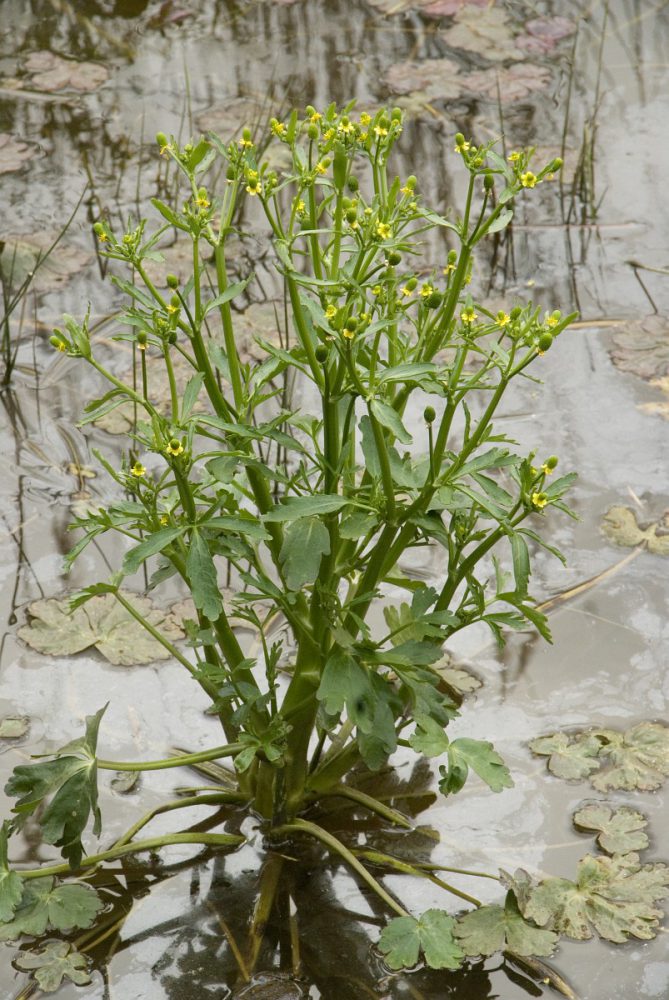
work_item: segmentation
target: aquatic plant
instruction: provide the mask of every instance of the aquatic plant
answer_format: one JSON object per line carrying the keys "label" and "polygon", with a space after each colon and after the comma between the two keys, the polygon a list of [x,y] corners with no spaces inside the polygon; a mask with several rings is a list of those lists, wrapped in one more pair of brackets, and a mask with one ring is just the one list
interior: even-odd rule
{"label": "aquatic plant", "polygon": [[[138,360],[137,383],[124,382],[96,357],[85,320],[68,317],[51,338],[54,347],[93,366],[112,387],[85,408],[84,425],[131,401],[139,414],[127,459],[120,469],[97,457],[128,498],[90,512],[74,522],[82,534],[67,558],[69,565],[93,539],[109,531],[130,542],[118,574],[77,594],[72,607],[109,594],[184,668],[206,695],[226,737],[223,745],[153,761],[115,762],[98,757],[97,740],[105,708],[88,718],[85,734],[38,763],[17,766],[5,790],[19,801],[3,829],[0,867],[0,938],[90,927],[103,905],[92,886],[70,877],[124,855],[184,842],[233,851],[245,841],[238,832],[179,832],[137,839],[154,816],[198,804],[243,807],[258,816],[268,845],[311,838],[338,857],[395,914],[378,941],[389,967],[459,968],[466,958],[502,950],[518,957],[551,954],[560,933],[589,937],[591,923],[610,940],[653,936],[666,869],[654,865],[652,877],[634,856],[584,860],[578,881],[502,876],[507,892],[504,904],[485,906],[432,871],[383,852],[354,850],[331,832],[323,815],[328,801],[339,796],[386,822],[410,829],[407,816],[359,786],[361,777],[378,772],[398,748],[437,761],[442,795],[458,794],[474,771],[496,794],[514,782],[491,742],[447,734],[459,705],[440,668],[444,643],[464,628],[483,622],[502,646],[507,630],[534,627],[550,641],[549,625],[529,594],[530,550],[539,545],[561,558],[539,531],[552,511],[569,512],[562,499],[575,474],[555,475],[557,457],[518,453],[492,422],[512,381],[530,376],[574,317],[526,303],[491,312],[468,289],[477,244],[511,224],[516,197],[552,178],[562,162],[535,165],[531,148],[500,157],[493,142],[477,146],[458,133],[454,147],[469,178],[462,216],[449,220],[425,204],[416,177],[391,178],[388,158],[403,126],[398,109],[359,114],[331,107],[269,122],[289,166],[279,174],[246,129],[228,146],[212,135],[184,146],[159,132],[159,151],[180,169],[188,190],[178,206],[152,200],[164,224],[150,234],[145,219],[119,236],[103,218],[94,225],[103,255],[129,268],[110,280],[129,297],[115,339],[131,344]],[[136,772],[198,764],[227,760],[232,766],[219,790],[195,789],[148,812],[106,850],[87,855],[82,839],[92,817],[95,835],[102,830],[97,788],[98,770]],[[236,330],[235,300],[254,293],[254,274],[233,275],[230,251],[241,202],[261,212],[271,232],[288,322],[283,343],[261,339],[262,363],[245,360]],[[121,584],[157,557],[151,588],[178,577],[193,600],[186,653],[150,621]],[[412,916],[372,872],[378,869],[425,877],[474,909],[462,916],[437,908]],[[38,811],[43,840],[60,848],[65,864],[20,871],[7,864],[7,839]],[[174,231],[192,246],[189,273],[152,280],[147,264],[161,264],[160,241]],[[278,879],[268,868],[251,928],[250,955],[256,956]],[[414,549],[439,553],[432,586],[405,569],[403,556]],[[39,969],[57,966],[77,982],[84,973],[76,952],[53,948]],[[451,244],[436,267],[421,256],[428,233],[446,234]],[[171,388],[167,414],[154,404],[155,368],[163,365]],[[180,354],[193,371],[183,394],[177,391],[173,360]],[[261,654],[254,660],[240,642],[238,625],[255,631]],[[601,916],[621,884],[629,904]],[[224,562],[236,596],[226,600],[220,583]],[[409,595],[399,606],[389,601],[389,587]],[[408,410],[423,414],[412,434]]]}

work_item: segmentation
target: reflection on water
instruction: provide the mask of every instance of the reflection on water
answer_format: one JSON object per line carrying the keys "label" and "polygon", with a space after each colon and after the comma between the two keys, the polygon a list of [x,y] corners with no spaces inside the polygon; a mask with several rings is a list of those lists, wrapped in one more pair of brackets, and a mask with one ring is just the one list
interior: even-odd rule
{"label": "reflection on water", "polygon": [[[401,174],[415,173],[443,210],[461,203],[463,179],[451,146],[457,129],[482,141],[503,134],[507,150],[531,141],[549,156],[564,154],[565,178],[522,207],[474,278],[475,293],[501,305],[532,295],[547,310],[576,303],[586,323],[545,360],[548,386],[541,392],[529,381],[517,391],[502,423],[524,449],[536,446],[582,472],[574,503],[581,523],[556,523],[551,541],[568,553],[568,568],[537,552],[533,592],[540,600],[568,590],[618,562],[622,553],[599,535],[600,519],[613,503],[632,503],[657,515],[669,490],[666,421],[663,416],[662,322],[655,385],[611,366],[612,337],[631,320],[669,311],[666,248],[669,211],[661,168],[666,156],[668,14],[660,0],[478,4],[482,24],[490,7],[507,12],[493,33],[456,47],[451,16],[429,16],[428,4],[386,0],[182,0],[4,0],[0,30],[0,168],[4,193],[0,240],[20,250],[27,269],[40,237],[61,227],[85,189],[84,200],[54,265],[38,277],[24,309],[11,313],[11,336],[19,339],[18,367],[3,400],[0,436],[6,461],[0,497],[2,621],[0,689],[4,713],[32,716],[27,741],[1,756],[4,774],[49,739],[62,743],[106,691],[112,699],[106,738],[127,756],[155,756],[193,731],[205,744],[214,732],[173,668],[132,668],[121,675],[94,656],[40,661],[16,640],[27,602],[106,577],[115,554],[91,547],[66,584],[59,572],[73,503],[103,497],[111,486],[101,478],[84,481],[70,470],[93,464],[91,445],[118,460],[125,438],[75,424],[96,383],[48,348],[50,328],[64,310],[80,316],[90,298],[100,340],[120,299],[98,282],[107,262],[97,258],[90,226],[101,215],[120,225],[145,213],[150,195],[172,193],[176,179],[154,153],[156,129],[186,137],[211,127],[227,138],[292,106],[358,99],[362,107],[398,99],[411,116],[395,162]],[[301,844],[267,856],[259,842],[228,858],[164,851],[162,859],[119,862],[107,879],[110,931],[92,952],[101,965],[85,995],[98,1000],[352,998],[515,998],[548,995],[538,975],[497,958],[451,973],[389,974],[372,948],[386,917],[371,894],[329,856]],[[454,726],[454,734],[493,740],[516,776],[516,788],[495,797],[473,786],[452,802],[434,801],[426,775],[400,773],[386,793],[426,831],[409,839],[367,825],[362,815],[334,809],[326,820],[351,846],[382,845],[460,867],[542,869],[568,877],[591,843],[573,831],[569,816],[591,789],[550,779],[524,748],[532,737],[559,727],[604,724],[623,729],[644,718],[666,719],[667,573],[663,560],[645,553],[550,614],[555,646],[518,636],[499,657],[479,632],[460,638],[454,652],[470,661],[486,684]],[[661,941],[613,949],[598,943],[562,944],[555,963],[585,1000],[666,997],[669,971]],[[173,788],[174,779],[157,772],[123,797],[106,787],[102,807],[114,835]],[[240,274],[257,271],[256,304],[276,295],[275,276],[260,258],[264,235],[249,215],[239,253]],[[248,923],[268,870],[279,877],[278,901],[249,978]],[[384,883],[417,912],[443,902],[436,886],[391,875]],[[624,799],[650,816],[659,857],[668,813],[661,795],[637,794]],[[28,826],[21,861],[50,857]],[[429,60],[421,91],[392,83]],[[6,960],[0,974],[3,996],[18,993],[17,976]],[[0,251],[0,274],[5,291],[18,277]],[[479,891],[486,900],[500,897],[492,881]],[[443,256],[446,241],[428,248],[435,262]],[[67,1000],[82,992],[65,986],[57,994]],[[110,357],[125,362],[117,347],[108,344]],[[466,4],[443,2],[447,14]]]}

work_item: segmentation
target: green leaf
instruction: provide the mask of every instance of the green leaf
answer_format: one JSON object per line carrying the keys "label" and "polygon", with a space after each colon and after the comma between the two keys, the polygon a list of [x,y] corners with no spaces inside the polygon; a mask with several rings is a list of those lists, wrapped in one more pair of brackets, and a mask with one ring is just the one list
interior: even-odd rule
{"label": "green leaf", "polygon": [[613,789],[651,791],[660,787],[669,773],[669,728],[657,723],[643,722],[621,734],[610,729],[596,733],[601,742],[599,755],[603,769],[591,780],[594,787],[603,792]]}
{"label": "green leaf", "polygon": [[640,813],[626,806],[622,806],[614,810],[604,803],[592,803],[578,810],[573,817],[574,825],[580,830],[598,831],[597,842],[601,849],[610,854],[623,854],[646,849],[649,845],[649,839],[644,829],[648,824],[647,819]]}
{"label": "green leaf", "polygon": [[549,770],[558,777],[569,780],[582,779],[598,769],[600,764],[597,758],[601,744],[595,736],[587,733],[577,734],[573,739],[565,733],[558,732],[553,734],[537,738],[530,742],[529,748],[535,755],[549,756],[548,765]]}
{"label": "green leaf", "polygon": [[339,528],[339,534],[341,538],[350,539],[354,540],[363,538],[371,531],[375,529],[378,523],[378,515],[374,512],[353,509],[345,513],[342,517]]}
{"label": "green leaf", "polygon": [[373,726],[374,712],[374,699],[372,687],[367,670],[360,666],[350,655],[338,652],[329,657],[324,668],[316,698],[324,703],[325,710],[330,716],[338,715],[345,706],[350,720],[364,732],[370,732]]}
{"label": "green leaf", "polygon": [[123,561],[122,568],[124,575],[130,575],[136,572],[145,560],[151,556],[163,551],[169,544],[184,533],[186,526],[164,527],[149,535],[141,542],[126,552]]}
{"label": "green leaf", "polygon": [[225,291],[213,299],[208,301],[204,306],[203,315],[207,315],[212,310],[230,301],[244,290],[250,282],[254,276],[253,274],[246,279],[242,281],[234,283],[228,286]]}
{"label": "green leaf", "polygon": [[293,521],[299,518],[336,512],[351,503],[350,499],[336,495],[321,494],[313,496],[289,497],[285,502],[274,507],[263,516],[264,522],[282,522]]}
{"label": "green leaf", "polygon": [[87,885],[76,882],[68,882],[57,884],[53,878],[46,877],[27,881],[22,901],[10,923],[0,924],[0,941],[15,940],[25,934],[40,937],[48,930],[70,931],[74,928],[89,928],[104,905],[94,889]]}
{"label": "green leaf", "polygon": [[65,978],[78,985],[90,985],[91,979],[88,973],[88,963],[86,957],[76,950],[74,945],[65,941],[49,941],[43,948],[22,954],[15,961],[16,966],[23,971],[32,972],[41,990],[45,992],[56,992]]}
{"label": "green leaf", "polygon": [[198,529],[194,528],[191,533],[190,543],[186,563],[186,570],[190,584],[191,594],[196,607],[211,621],[215,622],[221,614],[223,607],[216,570],[210,550]]}
{"label": "green leaf", "polygon": [[621,944],[631,937],[646,941],[655,937],[662,911],[653,904],[667,894],[669,885],[669,868],[661,863],[639,866],[637,854],[610,857],[586,855],[579,864],[576,882],[560,878],[547,878],[531,891],[523,909],[524,916],[567,936],[579,940],[590,939],[595,931],[604,939]]}
{"label": "green leaf", "polygon": [[410,916],[394,918],[383,930],[378,943],[379,950],[384,954],[386,962],[391,969],[409,968],[417,964],[421,950],[428,966],[434,969],[459,969],[465,954],[454,937],[455,919],[443,911],[431,908],[418,919]]}
{"label": "green leaf", "polygon": [[498,217],[487,227],[486,232],[488,234],[492,234],[501,231],[509,225],[513,216],[513,211],[509,209],[502,210]]}
{"label": "green leaf", "polygon": [[413,439],[404,426],[400,417],[396,410],[391,406],[377,399],[373,399],[370,404],[371,412],[378,422],[391,431],[395,438],[405,444],[411,444]]}
{"label": "green leaf", "polygon": [[384,369],[379,375],[377,381],[378,385],[399,382],[408,383],[415,382],[427,375],[432,375],[438,372],[439,368],[436,364],[427,362],[428,363],[420,363],[402,364]]}
{"label": "green leaf", "polygon": [[447,752],[449,747],[449,740],[441,725],[428,716],[421,716],[417,721],[416,730],[408,740],[415,751],[429,757],[437,757]]}
{"label": "green leaf", "polygon": [[184,391],[182,402],[182,410],[181,417],[182,421],[186,421],[191,413],[201,390],[204,379],[204,373],[198,372],[189,380]]}
{"label": "green leaf", "polygon": [[45,841],[61,848],[61,852],[73,868],[79,867],[84,853],[81,838],[91,812],[94,818],[93,831],[98,836],[102,827],[98,803],[96,754],[97,738],[100,721],[107,706],[86,719],[86,735],[69,743],[58,751],[54,760],[16,767],[5,787],[5,794],[18,797],[13,810],[19,817],[18,823],[21,827],[27,819],[48,796],[53,796],[41,816],[42,836]]}
{"label": "green leaf", "polygon": [[184,231],[190,231],[187,222],[183,216],[175,212],[167,205],[156,198],[152,198],[151,202],[154,207],[169,223],[175,227]]}
{"label": "green leaf", "polygon": [[307,585],[313,584],[318,575],[322,557],[330,553],[330,536],[327,528],[319,518],[313,516],[299,518],[288,525],[285,531],[280,557],[287,587],[291,590],[298,590]]}
{"label": "green leaf", "polygon": [[551,955],[559,939],[555,932],[538,927],[524,918],[520,911],[514,892],[508,891],[504,907],[496,904],[482,906],[458,919],[454,934],[467,956],[489,956],[499,951],[509,950],[521,956],[547,956]]}
{"label": "green leaf", "polygon": [[[17,631],[20,638],[38,652],[57,656],[70,655],[93,646],[111,663],[119,665],[135,665],[165,659],[171,655],[109,592],[91,594],[92,590],[101,588],[88,588],[80,605],[70,613],[70,598],[40,600],[29,605],[30,623]],[[154,607],[150,599],[123,590],[125,597],[143,617],[169,640],[174,641],[184,637],[179,623],[168,613]]]}
{"label": "green leaf", "polygon": [[448,769],[441,767],[442,781],[438,784],[444,796],[459,791],[464,785],[471,767],[493,792],[501,792],[504,788],[513,787],[514,783],[508,770],[499,754],[494,749],[492,743],[466,738],[459,738],[449,744],[448,750],[449,760]]}
{"label": "green leaf", "polygon": [[[386,762],[388,758],[397,748],[397,736],[395,728],[395,716],[391,705],[394,695],[392,687],[379,674],[370,674],[373,699],[371,725],[362,727],[358,721],[357,736],[357,744],[364,762],[371,772],[378,771]],[[397,712],[401,711],[401,704],[397,703]]]}
{"label": "green leaf", "polygon": [[15,911],[21,900],[23,893],[23,881],[18,873],[9,869],[8,862],[8,840],[10,829],[10,821],[4,821],[0,833],[0,924],[11,920]]}
{"label": "green leaf", "polygon": [[531,573],[529,552],[528,547],[524,539],[520,534],[513,532],[510,536],[515,582],[517,593],[522,597],[527,595],[529,579]]}

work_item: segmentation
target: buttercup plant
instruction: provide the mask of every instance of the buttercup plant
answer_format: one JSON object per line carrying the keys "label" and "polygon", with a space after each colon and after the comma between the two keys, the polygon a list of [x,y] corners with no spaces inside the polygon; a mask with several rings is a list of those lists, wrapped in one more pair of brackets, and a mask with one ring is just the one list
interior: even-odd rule
{"label": "buttercup plant", "polygon": [[[476,246],[511,223],[516,197],[560,170],[560,160],[535,167],[531,148],[502,159],[491,142],[477,147],[458,133],[454,146],[470,178],[462,217],[449,221],[425,205],[416,177],[391,178],[388,163],[403,122],[400,109],[358,114],[333,106],[270,122],[271,137],[289,153],[290,167],[280,174],[259,156],[249,129],[227,146],[214,135],[184,146],[160,132],[157,146],[181,170],[188,193],[179,207],[152,201],[164,224],[149,235],[145,220],[119,237],[103,219],[94,226],[103,255],[127,266],[127,276],[111,278],[129,297],[116,338],[136,346],[139,370],[136,386],[124,382],[96,358],[86,321],[68,317],[51,339],[55,347],[95,367],[111,388],[85,408],[84,424],[131,400],[140,416],[122,469],[100,461],[128,497],[75,520],[82,534],[67,558],[70,564],[93,538],[111,531],[130,542],[117,575],[78,594],[72,606],[109,593],[169,651],[207,695],[226,742],[207,750],[145,763],[99,759],[96,746],[104,708],[87,720],[86,734],[41,762],[17,767],[5,790],[18,799],[13,820],[4,826],[0,896],[4,938],[91,925],[102,905],[92,887],[70,878],[125,854],[188,842],[232,851],[244,841],[238,833],[178,833],[137,839],[155,814],[197,804],[244,807],[259,818],[267,843],[313,837],[364,881],[395,917],[381,934],[380,947],[393,970],[423,960],[431,967],[457,969],[467,957],[503,949],[518,956],[549,955],[565,925],[554,908],[533,906],[533,883],[510,880],[505,905],[488,906],[434,874],[384,853],[354,851],[328,830],[319,807],[336,795],[401,828],[412,825],[402,813],[356,786],[359,775],[380,770],[398,747],[437,761],[442,794],[460,792],[472,770],[496,793],[513,784],[510,773],[490,742],[446,735],[458,707],[437,666],[445,642],[462,629],[483,621],[502,645],[505,631],[533,626],[550,641],[549,626],[529,595],[530,547],[540,545],[559,555],[540,535],[542,521],[555,510],[569,512],[562,500],[575,475],[556,475],[556,456],[518,455],[492,422],[510,383],[541,367],[541,358],[575,317],[526,304],[491,313],[469,290]],[[261,208],[271,232],[278,272],[285,290],[293,347],[261,342],[266,359],[255,365],[242,360],[232,303],[244,290],[253,295],[253,274],[230,282],[228,247],[244,198]],[[227,759],[234,784],[190,793],[149,812],[107,850],[88,855],[81,840],[92,814],[94,834],[102,831],[96,784],[98,770],[142,771]],[[158,557],[150,585],[178,577],[194,602],[187,653],[173,645],[134,606],[121,582]],[[425,876],[474,910],[462,917],[434,908],[417,917],[409,914],[370,869]],[[40,819],[44,841],[60,848],[66,863],[19,872],[7,866],[7,838],[47,800]],[[174,230],[193,245],[190,274],[155,283],[145,265],[161,261],[160,240]],[[405,553],[430,546],[439,555],[433,586],[417,581],[402,564]],[[432,269],[421,258],[421,243],[434,230],[447,230],[454,248]],[[155,406],[155,369],[163,365],[171,391],[167,416]],[[239,624],[256,631],[262,655],[253,660],[239,641]],[[178,393],[173,361],[180,355],[193,371],[184,392]],[[261,879],[262,913],[270,909],[277,878]],[[280,385],[290,375],[305,403],[291,406]],[[224,600],[219,579],[226,561],[237,596]],[[410,402],[424,414],[412,434],[405,419]],[[387,587],[404,589],[409,602],[389,605]],[[260,921],[252,923],[250,953],[257,956]],[[60,924],[44,906],[64,898]],[[206,185],[222,160],[222,186]],[[270,626],[279,618],[286,625],[278,640]]]}

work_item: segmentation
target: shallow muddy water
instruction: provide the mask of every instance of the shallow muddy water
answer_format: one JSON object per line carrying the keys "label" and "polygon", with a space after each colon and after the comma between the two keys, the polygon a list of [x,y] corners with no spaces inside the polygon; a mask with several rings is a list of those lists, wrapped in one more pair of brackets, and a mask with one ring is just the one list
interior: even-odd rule
{"label": "shallow muddy water", "polygon": [[[119,557],[110,543],[88,549],[65,580],[61,558],[73,542],[66,526],[80,503],[114,495],[90,449],[119,460],[126,438],[97,427],[76,428],[83,406],[100,388],[81,363],[54,354],[47,340],[62,311],[82,316],[90,300],[98,339],[119,371],[129,362],[123,348],[108,341],[105,320],[122,299],[101,276],[90,224],[103,213],[116,223],[146,212],[150,197],[171,184],[152,139],[157,129],[186,137],[211,128],[227,140],[249,125],[292,107],[358,99],[360,109],[399,101],[410,115],[396,158],[398,172],[418,174],[427,202],[443,211],[461,204],[464,174],[452,149],[456,130],[483,141],[503,133],[507,149],[530,143],[565,160],[565,174],[519,206],[512,228],[473,278],[473,294],[499,306],[529,297],[547,309],[580,310],[581,320],[543,360],[546,386],[526,382],[508,403],[500,425],[523,448],[560,456],[560,469],[580,471],[570,502],[581,519],[552,518],[549,539],[567,555],[567,565],[537,553],[531,591],[540,602],[564,594],[549,613],[554,646],[528,634],[513,638],[502,655],[477,630],[460,638],[451,651],[483,681],[452,728],[454,735],[491,739],[512,770],[516,785],[497,797],[475,782],[451,802],[432,797],[430,779],[399,759],[398,804],[441,838],[426,834],[411,845],[421,856],[459,867],[522,868],[573,878],[577,860],[592,849],[592,839],[573,828],[570,815],[582,802],[600,797],[587,782],[559,782],[526,747],[532,738],[559,728],[628,728],[644,720],[669,722],[668,559],[644,550],[618,548],[601,533],[602,518],[614,504],[632,508],[641,524],[659,521],[669,505],[669,201],[665,194],[669,156],[669,3],[651,0],[481,3],[466,32],[451,13],[468,4],[348,0],[142,2],[138,0],[3,0],[0,30],[0,175],[2,198],[0,269],[8,298],[82,199],[67,233],[10,319],[18,366],[0,393],[4,473],[0,487],[2,521],[0,715],[29,717],[26,735],[0,741],[2,779],[31,753],[64,743],[108,699],[101,740],[106,758],[151,758],[185,742],[194,750],[219,742],[216,728],[177,665],[113,666],[93,649],[70,657],[39,655],[18,638],[28,603],[104,579]],[[243,985],[229,940],[242,940],[265,856],[254,843],[227,859],[171,847],[158,858],[117,867],[118,892],[129,905],[128,881],[136,900],[112,947],[101,942],[92,986],[60,988],[61,999],[152,1000],[325,998],[331,1000],[558,996],[537,974],[494,957],[457,973],[390,974],[373,949],[385,916],[366,890],[318,853],[283,859],[284,919],[272,927],[253,982]],[[562,942],[551,964],[583,1000],[664,999],[669,990],[666,930],[655,941],[613,946],[600,942]],[[151,773],[124,794],[102,780],[106,837],[112,838],[193,774]],[[615,793],[606,800],[635,807],[650,818],[651,858],[667,861],[669,808],[661,791]],[[254,219],[245,219],[249,237],[239,243],[239,273],[255,268],[269,297],[274,280],[260,253]],[[384,882],[417,912],[445,903],[437,888],[389,877]],[[394,836],[345,811],[332,816],[332,828],[358,845]],[[0,993],[18,997],[26,977],[11,965],[16,948],[1,945]],[[28,826],[15,862],[47,861],[55,855]],[[299,938],[300,970],[290,968],[291,932]],[[486,901],[500,898],[496,885],[479,889]]]}

